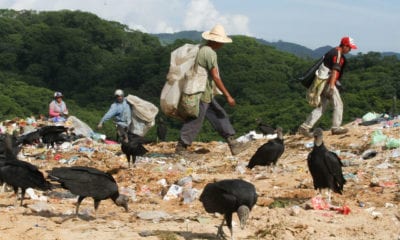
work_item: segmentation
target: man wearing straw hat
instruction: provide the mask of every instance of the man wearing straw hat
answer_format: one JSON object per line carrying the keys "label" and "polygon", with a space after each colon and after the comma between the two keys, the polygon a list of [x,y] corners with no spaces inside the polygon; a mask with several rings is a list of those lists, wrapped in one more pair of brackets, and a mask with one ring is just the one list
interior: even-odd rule
{"label": "man wearing straw hat", "polygon": [[235,155],[243,151],[246,146],[234,139],[235,132],[227,114],[223,108],[218,103],[214,97],[215,87],[222,92],[230,106],[235,106],[235,101],[226,88],[219,74],[219,70],[217,60],[217,55],[215,51],[222,47],[226,43],[231,43],[232,39],[227,36],[222,25],[218,24],[211,29],[211,31],[202,32],[202,38],[208,41],[206,44],[200,48],[196,59],[196,63],[208,71],[208,79],[206,88],[201,98],[199,108],[199,117],[185,121],[180,132],[180,138],[176,147],[175,151],[178,155],[187,152],[187,147],[190,146],[201,129],[204,119],[207,118],[216,131],[224,138],[226,139],[230,148],[232,155]]}

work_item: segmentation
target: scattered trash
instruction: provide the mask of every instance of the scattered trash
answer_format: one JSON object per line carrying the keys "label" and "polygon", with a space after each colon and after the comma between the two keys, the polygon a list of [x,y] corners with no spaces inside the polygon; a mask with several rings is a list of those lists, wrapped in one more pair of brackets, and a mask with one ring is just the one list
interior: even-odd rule
{"label": "scattered trash", "polygon": [[390,138],[386,141],[386,148],[391,149],[395,148],[399,148],[400,146],[400,139]]}
{"label": "scattered trash", "polygon": [[147,196],[151,194],[150,188],[146,185],[143,185],[140,190],[138,194],[138,195],[143,196]]}
{"label": "scattered trash", "polygon": [[335,206],[328,203],[320,196],[316,196],[311,199],[311,203],[314,210],[332,210],[342,214],[347,215],[351,212],[350,208],[346,205],[339,207],[341,206]]}
{"label": "scattered trash", "polygon": [[380,130],[377,130],[372,133],[372,139],[371,144],[374,145],[383,145],[385,141],[387,138],[387,136],[383,134],[384,133]]}
{"label": "scattered trash", "polygon": [[67,160],[68,159],[60,159],[59,162],[63,164],[67,164],[70,165],[75,163],[79,158],[78,156],[72,156],[71,158]]}
{"label": "scattered trash", "polygon": [[120,193],[125,195],[129,196],[131,200],[135,202],[137,201],[136,194],[135,190],[134,190],[130,188],[126,188],[124,187],[120,189]]}
{"label": "scattered trash", "polygon": [[341,207],[330,205],[330,210],[333,210],[344,215],[348,215],[351,211],[351,209],[346,205],[345,205]]}
{"label": "scattered trash", "polygon": [[303,145],[307,148],[313,148],[314,144],[313,142],[308,142]]}
{"label": "scattered trash", "polygon": [[81,152],[85,152],[90,153],[94,151],[94,149],[92,148],[87,148],[89,147],[80,146],[78,151]]}
{"label": "scattered trash", "polygon": [[357,182],[358,180],[358,179],[357,175],[356,175],[352,173],[347,173],[343,175],[344,177],[347,181],[351,180]]}
{"label": "scattered trash", "polygon": [[104,143],[107,144],[119,144],[119,143],[115,141],[109,140],[105,139],[107,140],[104,140]]}
{"label": "scattered trash", "polygon": [[186,203],[185,204],[193,202],[198,196],[199,192],[200,191],[194,188],[185,188],[182,193],[183,198],[183,200],[184,198],[183,203]]}
{"label": "scattered trash", "polygon": [[316,196],[311,199],[311,204],[314,210],[328,210],[329,208],[329,204],[320,196]]}
{"label": "scattered trash", "polygon": [[157,181],[157,183],[164,187],[167,187],[168,185],[166,179],[159,179],[161,180]]}
{"label": "scattered trash", "polygon": [[90,136],[93,140],[97,141],[101,141],[99,140],[104,141],[106,140],[106,135],[94,132],[93,133],[92,132]]}
{"label": "scattered trash", "polygon": [[[275,135],[274,133],[275,137],[269,135],[265,136],[264,134],[255,133],[257,132],[253,130],[248,133],[237,138],[236,140],[239,142],[245,143],[253,140],[260,139],[271,139],[276,138],[276,133]],[[268,136],[270,137],[267,137]]]}
{"label": "scattered trash", "polygon": [[182,177],[179,181],[178,179],[177,185],[184,187],[190,187],[191,189],[192,183],[192,178],[191,176],[187,176],[183,178]]}
{"label": "scattered trash", "polygon": [[370,112],[366,113],[366,114],[362,116],[362,121],[365,122],[374,120],[381,117],[383,115],[378,113],[373,112]]}
{"label": "scattered trash", "polygon": [[60,154],[55,154],[54,156],[54,160],[59,161],[62,157],[62,155]]}
{"label": "scattered trash", "polygon": [[341,160],[342,163],[344,167],[355,166],[361,165],[359,163],[354,160],[356,159],[349,159],[347,160]]}
{"label": "scattered trash", "polygon": [[393,208],[396,206],[392,203],[387,203],[389,202],[385,203],[385,208]]}
{"label": "scattered trash", "polygon": [[302,208],[297,205],[295,205],[293,206],[289,209],[289,214],[292,216],[298,216],[300,213],[301,209]]}
{"label": "scattered trash", "polygon": [[36,200],[43,201],[47,201],[47,197],[45,196],[40,196],[40,197],[36,195],[34,189],[30,188],[27,188],[26,190],[26,194],[28,194],[31,199]]}
{"label": "scattered trash", "polygon": [[208,224],[210,222],[210,218],[204,217],[197,217],[197,221],[201,224]]}
{"label": "scattered trash", "polygon": [[177,198],[182,192],[183,191],[183,187],[180,186],[175,184],[172,184],[163,199],[164,200],[168,201],[168,200]]}
{"label": "scattered trash", "polygon": [[150,220],[157,221],[170,219],[171,217],[170,215],[163,211],[142,211],[137,214],[137,217],[144,220]]}
{"label": "scattered trash", "polygon": [[396,158],[400,157],[400,150],[396,149],[394,151],[393,149],[391,156],[392,158]]}
{"label": "scattered trash", "polygon": [[237,172],[241,174],[244,174],[246,172],[246,168],[245,164],[239,164],[236,166],[236,170],[235,168],[236,172]]}
{"label": "scattered trash", "polygon": [[369,149],[367,150],[362,153],[362,157],[364,160],[372,158],[376,156],[377,155],[377,151],[372,149]]}
{"label": "scattered trash", "polygon": [[392,164],[388,163],[389,162],[386,162],[382,163],[376,166],[376,168],[381,169],[387,169],[392,167]]}
{"label": "scattered trash", "polygon": [[28,207],[30,209],[34,212],[40,213],[45,212],[50,212],[54,211],[54,208],[52,207],[44,201],[38,201],[33,204],[29,204]]}
{"label": "scattered trash", "polygon": [[386,182],[381,182],[380,181],[379,186],[383,187],[387,187],[391,188],[396,187],[396,183],[388,181],[384,181]]}
{"label": "scattered trash", "polygon": [[72,148],[72,143],[70,142],[64,142],[58,147],[65,152],[66,151],[70,151]]}

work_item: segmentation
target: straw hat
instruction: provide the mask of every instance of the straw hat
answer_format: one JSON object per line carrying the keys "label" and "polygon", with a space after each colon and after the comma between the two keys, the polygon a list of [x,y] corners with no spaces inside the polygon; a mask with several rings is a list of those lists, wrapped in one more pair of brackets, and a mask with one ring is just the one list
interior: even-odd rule
{"label": "straw hat", "polygon": [[232,39],[227,36],[224,29],[222,25],[218,24],[217,24],[209,31],[203,32],[202,35],[203,39],[217,42],[224,43],[231,43],[232,41]]}

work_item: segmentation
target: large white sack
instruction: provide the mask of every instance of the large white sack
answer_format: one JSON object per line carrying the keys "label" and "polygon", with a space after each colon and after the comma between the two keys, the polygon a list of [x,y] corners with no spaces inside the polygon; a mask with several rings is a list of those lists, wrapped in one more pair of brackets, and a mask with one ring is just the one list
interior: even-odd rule
{"label": "large white sack", "polygon": [[129,94],[126,98],[128,99],[127,100],[131,105],[135,109],[132,109],[137,117],[147,122],[152,122],[155,118],[158,113],[158,108],[153,104],[136,96]]}

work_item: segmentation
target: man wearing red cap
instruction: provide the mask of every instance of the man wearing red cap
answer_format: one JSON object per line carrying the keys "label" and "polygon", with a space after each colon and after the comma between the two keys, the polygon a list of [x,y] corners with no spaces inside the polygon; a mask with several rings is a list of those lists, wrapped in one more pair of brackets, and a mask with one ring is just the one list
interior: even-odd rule
{"label": "man wearing red cap", "polygon": [[346,59],[344,55],[348,53],[353,49],[358,49],[352,38],[346,36],[341,39],[340,45],[332,49],[324,55],[324,59],[318,70],[316,72],[316,80],[326,80],[326,85],[320,97],[321,98],[319,106],[313,110],[306,120],[306,121],[302,123],[298,130],[299,133],[308,137],[312,136],[310,130],[326,110],[330,101],[333,103],[333,115],[331,133],[334,134],[344,134],[348,132],[348,128],[341,127],[343,112],[343,103],[338,89],[341,85],[339,80],[342,76],[346,63]]}

